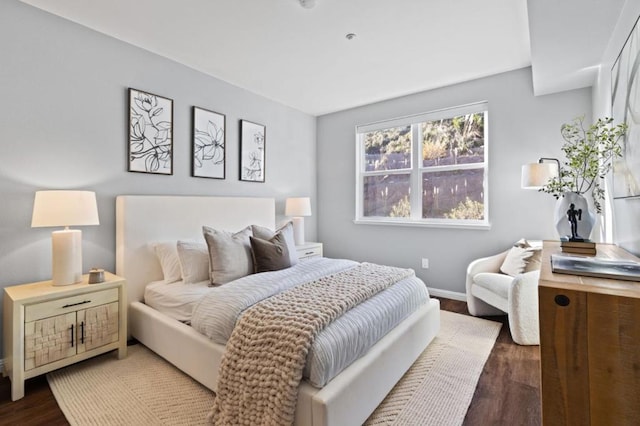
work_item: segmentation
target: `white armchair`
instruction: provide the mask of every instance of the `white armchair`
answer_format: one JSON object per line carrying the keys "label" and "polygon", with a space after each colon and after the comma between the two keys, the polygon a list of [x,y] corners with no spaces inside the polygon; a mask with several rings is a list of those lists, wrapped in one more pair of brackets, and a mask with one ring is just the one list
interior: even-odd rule
{"label": "white armchair", "polygon": [[467,270],[466,285],[466,295],[468,307],[470,314],[476,316],[490,316],[507,314],[512,337],[515,342],[522,345],[539,345],[538,284],[540,270],[519,274],[514,277],[500,273],[500,268],[509,250],[496,255],[478,259],[470,263]]}

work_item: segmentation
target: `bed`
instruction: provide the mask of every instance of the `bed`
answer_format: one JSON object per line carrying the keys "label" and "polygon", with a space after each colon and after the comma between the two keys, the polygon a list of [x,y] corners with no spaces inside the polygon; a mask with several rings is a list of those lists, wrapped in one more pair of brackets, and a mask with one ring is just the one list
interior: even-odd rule
{"label": "bed", "polygon": [[[130,335],[208,388],[215,391],[218,379],[218,369],[225,347],[208,339],[190,326],[144,304],[145,287],[151,282],[163,280],[160,264],[148,246],[151,242],[185,239],[202,239],[202,224],[233,231],[252,224],[275,229],[275,201],[271,198],[172,196],[118,196],[116,203],[116,273],[126,279],[129,305],[128,328]],[[305,382],[301,383],[295,414],[295,425],[350,425],[363,423],[439,331],[439,302],[431,298],[417,310],[411,314],[382,338],[363,356],[351,364],[320,389]]]}

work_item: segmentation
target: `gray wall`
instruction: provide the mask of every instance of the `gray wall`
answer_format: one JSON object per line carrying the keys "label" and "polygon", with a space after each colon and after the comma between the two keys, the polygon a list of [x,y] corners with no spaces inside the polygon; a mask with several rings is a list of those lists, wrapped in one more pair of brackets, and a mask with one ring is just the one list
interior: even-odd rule
{"label": "gray wall", "polygon": [[[591,90],[585,89],[538,97],[533,97],[530,67],[510,72],[323,116],[318,118],[318,232],[327,256],[351,258],[413,268],[429,287],[456,292],[464,292],[465,269],[472,259],[502,251],[520,238],[541,239],[557,238],[552,218],[555,200],[551,195],[520,189],[520,173],[522,164],[536,161],[540,157],[560,157],[562,140],[559,131],[561,124],[584,113],[589,121],[591,114]],[[367,225],[355,225],[355,126],[361,124],[485,100],[489,102],[489,210],[491,230],[483,230]],[[430,269],[420,269],[422,257],[430,258]]]}
{"label": "gray wall", "polygon": [[[166,59],[13,0],[1,0],[0,5],[0,200],[0,287],[51,278],[50,228],[30,228],[34,191],[42,189],[85,189],[97,191],[100,226],[83,228],[83,262],[85,271],[94,266],[115,270],[115,196],[121,194],[177,194],[276,197],[278,215],[284,214],[284,199],[288,196],[310,196],[315,209],[316,173],[316,118],[256,95]],[[128,86],[174,99],[174,176],[161,176],[127,172],[127,90]],[[191,129],[191,110],[192,104],[226,114],[227,126],[227,180],[215,180],[190,177]],[[266,183],[239,182],[238,177],[238,121],[241,117],[267,126],[266,153]],[[306,219],[307,240],[316,240],[316,215]]]}
{"label": "gray wall", "polygon": [[[607,48],[603,56],[597,80],[593,87],[593,117],[600,117],[611,116],[611,70],[640,14],[640,2],[627,1],[621,13],[620,18],[612,35]],[[640,257],[640,198],[614,199],[608,194],[608,213],[610,220],[607,221],[606,239],[617,244]],[[611,175],[607,183],[611,186]]]}

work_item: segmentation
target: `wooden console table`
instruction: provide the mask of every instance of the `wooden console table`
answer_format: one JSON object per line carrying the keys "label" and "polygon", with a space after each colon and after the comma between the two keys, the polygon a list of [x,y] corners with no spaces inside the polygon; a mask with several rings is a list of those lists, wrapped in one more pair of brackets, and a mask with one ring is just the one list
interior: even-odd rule
{"label": "wooden console table", "polygon": [[[559,242],[544,241],[539,291],[540,335],[542,394],[542,417],[544,425],[637,425],[640,418],[640,282],[615,280],[556,273],[551,272],[550,255],[561,251]],[[640,261],[640,259],[613,245],[597,244],[597,257]]]}

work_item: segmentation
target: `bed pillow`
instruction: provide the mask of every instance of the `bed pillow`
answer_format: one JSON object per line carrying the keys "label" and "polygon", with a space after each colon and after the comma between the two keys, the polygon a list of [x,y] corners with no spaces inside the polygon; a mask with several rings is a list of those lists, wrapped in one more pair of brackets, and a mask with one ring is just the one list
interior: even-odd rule
{"label": "bed pillow", "polygon": [[163,280],[170,282],[174,282],[179,281],[182,277],[176,244],[175,240],[170,242],[159,242],[151,243],[150,246],[159,261],[163,275]]}
{"label": "bed pillow", "polygon": [[270,241],[273,237],[279,233],[283,235],[287,248],[290,266],[292,266],[298,263],[298,256],[295,244],[292,222],[288,222],[275,232],[268,228],[256,225],[251,226],[254,237],[264,240]]}
{"label": "bed pillow", "polygon": [[181,274],[185,284],[190,284],[205,281],[209,278],[209,259],[207,245],[203,243],[190,241],[185,241],[179,240],[177,243],[177,251],[180,264]]}
{"label": "bed pillow", "polygon": [[255,273],[281,270],[292,266],[288,247],[285,236],[282,232],[278,232],[273,238],[266,240],[254,237],[250,237],[251,250],[254,266]]}
{"label": "bed pillow", "polygon": [[252,235],[251,227],[247,227],[236,233],[218,230],[203,225],[203,233],[208,247],[209,265],[209,277],[212,284],[217,285],[221,285],[242,277],[252,274],[254,270],[250,241],[249,239]]}
{"label": "bed pillow", "polygon": [[514,277],[519,274],[536,270],[540,268],[541,247],[532,247],[526,240],[521,239],[510,249],[500,268],[500,272]]}

